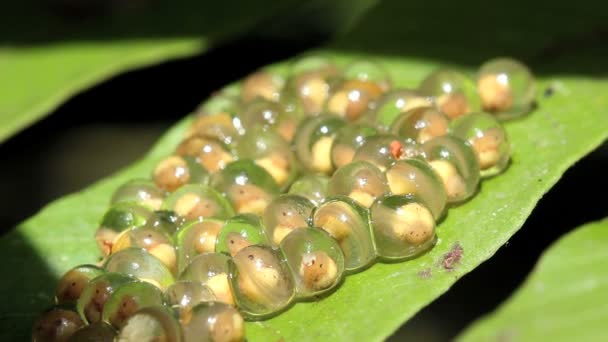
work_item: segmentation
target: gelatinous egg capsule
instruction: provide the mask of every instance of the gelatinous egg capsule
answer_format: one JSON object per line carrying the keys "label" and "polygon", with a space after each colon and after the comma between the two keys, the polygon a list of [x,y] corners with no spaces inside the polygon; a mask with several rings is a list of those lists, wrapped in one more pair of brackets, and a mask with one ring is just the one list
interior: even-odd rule
{"label": "gelatinous egg capsule", "polygon": [[477,86],[483,110],[494,114],[500,119],[509,119],[521,116],[527,113],[533,108],[536,89],[533,75],[527,67],[520,62],[509,58],[497,58],[485,62],[479,69],[477,81]]}
{"label": "gelatinous egg capsule", "polygon": [[138,278],[139,280],[148,282],[164,290],[174,282],[174,278],[172,273],[164,264],[161,260],[149,253],[143,248],[130,247],[119,251],[109,256],[104,265],[104,269],[108,272],[118,272]]}
{"label": "gelatinous egg capsule", "polygon": [[122,231],[145,225],[147,221],[153,214],[150,210],[145,207],[129,202],[121,202],[112,206],[104,215],[100,225],[95,234],[97,245],[103,256],[109,255],[115,240]]}
{"label": "gelatinous egg capsule", "polygon": [[260,319],[278,313],[289,305],[295,295],[295,287],[290,270],[279,251],[266,246],[253,245],[243,249],[230,260],[230,277],[231,287],[234,292],[236,303],[242,313],[252,319]]}
{"label": "gelatinous egg capsule", "polygon": [[84,289],[91,279],[92,279],[106,272],[98,266],[85,264],[85,265],[76,266],[65,273],[59,281],[55,293],[55,302],[60,305],[67,304],[75,304],[80,297]]}
{"label": "gelatinous egg capsule", "polygon": [[241,134],[245,133],[249,130],[256,126],[260,126],[266,128],[271,127],[285,140],[291,142],[295,133],[296,126],[303,117],[301,111],[293,109],[290,104],[272,102],[264,99],[259,99],[250,103],[238,116],[242,129]]}
{"label": "gelatinous egg capsule", "polygon": [[146,207],[152,210],[159,210],[165,195],[165,192],[160,189],[151,181],[147,179],[133,179],[120,186],[114,193],[110,203],[113,204],[120,202],[133,202]]}
{"label": "gelatinous egg capsule", "polygon": [[290,194],[285,194],[279,196],[273,200],[265,210],[262,217],[267,236],[269,237],[274,245],[279,245],[283,238],[287,235],[294,229],[301,227],[305,227],[309,225],[309,219],[315,206],[310,200],[302,196]]}
{"label": "gelatinous egg capsule", "polygon": [[433,107],[419,107],[401,113],[392,123],[390,128],[390,132],[401,137],[421,144],[433,138],[444,135],[448,133],[449,121],[448,117]]}
{"label": "gelatinous egg capsule", "polygon": [[245,326],[244,321],[240,313],[234,308],[224,303],[216,302],[206,302],[195,306],[187,317],[182,318],[181,322],[184,336],[186,341],[232,342],[239,342],[245,340]]}
{"label": "gelatinous egg capsule", "polygon": [[294,63],[290,71],[291,76],[287,81],[282,96],[290,96],[296,98],[301,105],[305,113],[310,114],[317,114],[321,112],[330,94],[331,85],[339,75],[337,68],[328,60],[322,57],[308,57],[306,61],[303,59]]}
{"label": "gelatinous egg capsule", "polygon": [[198,220],[206,218],[218,218],[222,219],[230,217],[235,214],[232,207],[224,197],[210,186],[197,184],[190,184],[182,187],[178,190],[168,196],[163,203],[162,208],[166,210],[171,210],[181,216],[191,220]]}
{"label": "gelatinous egg capsule", "polygon": [[272,176],[276,183],[282,190],[289,186],[297,174],[295,155],[291,149],[290,144],[271,128],[263,128],[260,126],[255,126],[248,129],[247,133],[240,138],[237,143],[236,148],[237,155],[242,159],[251,159],[259,166],[263,168]]}
{"label": "gelatinous egg capsule", "polygon": [[339,129],[337,133],[331,148],[331,158],[334,168],[338,168],[351,162],[358,148],[366,142],[368,138],[377,135],[378,133],[377,129],[369,125],[363,124],[346,125]]}
{"label": "gelatinous egg capsule", "polygon": [[184,318],[188,316],[193,307],[200,303],[216,301],[217,299],[212,290],[207,286],[197,281],[177,281],[166,290],[165,293],[166,300],[168,305],[179,310],[180,312],[180,318]]}
{"label": "gelatinous egg capsule", "polygon": [[453,119],[478,109],[480,105],[475,84],[472,80],[464,74],[455,70],[442,68],[434,71],[425,78],[421,83],[418,89],[422,94],[433,97],[438,108],[450,118]]}
{"label": "gelatinous egg capsule", "polygon": [[356,60],[348,64],[343,71],[343,77],[346,79],[351,79],[366,82],[372,82],[376,84],[381,88],[382,92],[386,92],[390,89],[392,82],[389,72],[381,65],[375,61],[362,59],[360,60]]}
{"label": "gelatinous egg capsule", "polygon": [[510,157],[510,145],[506,131],[494,116],[486,113],[471,113],[454,120],[451,124],[451,133],[455,136],[468,141],[473,148],[478,158],[482,177],[489,177],[501,173],[508,165]]}
{"label": "gelatinous egg capsule", "polygon": [[211,289],[218,300],[227,304],[234,305],[234,297],[229,282],[229,273],[228,264],[230,257],[224,254],[218,253],[206,253],[194,257],[188,265],[182,272],[179,277],[179,281],[192,281],[200,283]]}
{"label": "gelatinous egg capsule", "polygon": [[189,264],[192,259],[198,255],[206,253],[211,253],[215,252],[216,241],[220,231],[225,224],[224,220],[210,219],[206,219],[201,222],[193,222],[178,233],[176,241],[178,253],[178,268],[180,272]]}
{"label": "gelatinous egg capsule", "polygon": [[463,201],[473,196],[479,183],[480,175],[479,163],[473,149],[461,139],[453,136],[447,136],[439,137],[428,141],[421,147],[425,158],[437,174],[442,179],[448,198],[448,203],[455,203]]}
{"label": "gelatinous egg capsule", "polygon": [[200,105],[195,111],[201,116],[212,115],[222,113],[228,113],[233,114],[239,112],[241,109],[240,90],[236,88],[232,88],[228,87],[219,92],[215,93]]}
{"label": "gelatinous egg capsule", "polygon": [[141,309],[134,313],[125,323],[118,334],[117,341],[126,342],[159,341],[163,341],[180,342],[185,341],[182,334],[180,324],[173,310],[164,306],[149,306]]}
{"label": "gelatinous egg capsule", "polygon": [[228,199],[237,213],[251,213],[261,215],[264,209],[272,199],[276,195],[280,192],[279,188],[271,175],[262,167],[257,165],[253,160],[247,159],[242,159],[230,164],[223,170],[212,177],[211,183],[213,187],[224,194]]}
{"label": "gelatinous egg capsule", "polygon": [[89,324],[81,327],[77,330],[68,338],[67,342],[114,342],[117,335],[117,331],[109,324],[105,322],[97,322],[95,323]]}
{"label": "gelatinous egg capsule", "polygon": [[329,177],[325,175],[313,174],[304,174],[295,180],[290,187],[288,193],[292,195],[298,195],[306,198],[312,202],[316,206],[320,205],[328,195],[328,189]]}
{"label": "gelatinous egg capsule", "polygon": [[74,311],[58,307],[53,307],[40,315],[35,322],[32,329],[32,342],[62,341],[67,341],[80,327],[84,326],[84,323],[79,315]]}
{"label": "gelatinous egg capsule", "polygon": [[271,101],[277,102],[280,97],[280,93],[285,83],[285,78],[279,74],[264,70],[260,70],[248,76],[244,79],[241,91],[241,99],[245,104],[258,98],[262,98]]}
{"label": "gelatinous egg capsule", "polygon": [[383,91],[382,87],[377,82],[347,79],[334,86],[327,101],[326,108],[326,112],[343,117],[352,122],[357,120],[365,113],[372,108],[375,101],[382,95]]}
{"label": "gelatinous egg capsule", "polygon": [[390,191],[394,195],[412,195],[424,202],[433,215],[434,218],[437,222],[443,215],[447,201],[447,194],[442,180],[428,163],[422,159],[414,158],[408,159],[395,162],[385,173]]}
{"label": "gelatinous egg capsule", "polygon": [[235,113],[223,112],[207,115],[198,115],[186,133],[186,137],[189,138],[197,136],[222,143],[229,146],[239,134],[239,129],[238,120],[235,120]]}
{"label": "gelatinous egg capsule", "polygon": [[380,197],[389,191],[387,180],[385,176],[380,169],[373,164],[366,161],[355,161],[338,169],[331,178],[329,184],[329,195],[343,195],[351,198],[364,207],[369,208],[377,197]]}
{"label": "gelatinous egg capsule", "polygon": [[375,255],[374,244],[371,231],[369,224],[369,214],[368,210],[360,206],[353,200],[348,197],[342,196],[330,197],[313,212],[312,226],[325,230],[332,237],[337,241],[344,255],[345,271],[348,273],[353,273],[361,270],[368,266],[373,262]]}
{"label": "gelatinous egg capsule", "polygon": [[311,172],[330,174],[333,170],[333,166],[331,158],[331,149],[337,130],[346,125],[346,121],[336,116],[323,114],[317,116],[308,118],[301,122],[299,126],[294,140],[296,155],[302,166]]}
{"label": "gelatinous egg capsule", "polygon": [[144,307],[159,305],[164,305],[163,293],[155,286],[146,282],[135,281],[119,285],[108,298],[104,306],[102,313],[102,320],[108,322],[113,326],[118,329],[122,327],[128,318],[132,316],[135,312]]}
{"label": "gelatinous egg capsule", "polygon": [[190,183],[206,184],[209,178],[208,173],[196,160],[194,157],[188,156],[182,156],[172,155],[161,160],[156,166],[152,174],[152,179],[157,186],[165,191],[172,192],[178,189],[184,185]]}
{"label": "gelatinous egg capsule", "polygon": [[398,136],[387,134],[381,134],[375,136],[369,137],[358,149],[353,157],[353,161],[366,161],[373,164],[383,172],[395,162],[395,161],[407,158],[415,157],[420,154],[420,148],[418,144],[412,141],[405,141]]}
{"label": "gelatinous egg capsule", "polygon": [[149,253],[159,259],[172,273],[176,273],[177,269],[177,258],[175,249],[171,237],[158,227],[147,226],[139,227],[124,231],[116,238],[111,250],[111,255],[127,248],[134,247],[144,248]]}
{"label": "gelatinous egg capsule", "polygon": [[330,290],[336,286],[340,281],[344,272],[344,256],[340,247],[336,241],[323,230],[316,228],[297,228],[289,233],[281,242],[280,247],[284,254],[287,262],[292,271],[296,287],[297,296],[300,298],[309,298]]}
{"label": "gelatinous egg capsule", "polygon": [[[189,156],[194,158],[204,169],[210,173],[214,173],[225,168],[226,165],[236,159],[234,155],[228,146],[217,140],[212,138],[197,136],[193,136],[181,142],[176,149],[175,153],[180,156]],[[198,183],[202,183],[200,180]]]}
{"label": "gelatinous egg capsule", "polygon": [[434,104],[431,97],[422,94],[415,90],[405,89],[397,89],[388,92],[379,98],[373,110],[366,113],[362,118],[363,122],[376,125],[382,130],[387,130],[393,121],[402,113],[415,108],[422,107],[432,107]]}
{"label": "gelatinous egg capsule", "polygon": [[241,250],[249,245],[258,244],[268,245],[269,241],[260,217],[252,214],[242,214],[233,217],[226,221],[217,238],[215,251],[233,256],[237,254]]}
{"label": "gelatinous egg capsule", "polygon": [[116,289],[123,284],[136,281],[136,279],[125,274],[113,272],[108,272],[90,280],[83,290],[81,295],[77,302],[76,308],[81,318],[90,324],[101,321],[103,309],[107,300]]}
{"label": "gelatinous egg capsule", "polygon": [[394,260],[410,258],[420,254],[430,249],[436,241],[435,230],[435,220],[430,210],[414,196],[408,195],[390,195],[378,199],[371,208],[371,224],[373,229],[376,245],[376,251],[379,257],[390,260]]}
{"label": "gelatinous egg capsule", "polygon": [[188,221],[183,217],[171,210],[156,210],[153,214],[148,220],[145,225],[147,227],[152,227],[160,230],[164,232],[170,236],[172,236],[181,229]]}

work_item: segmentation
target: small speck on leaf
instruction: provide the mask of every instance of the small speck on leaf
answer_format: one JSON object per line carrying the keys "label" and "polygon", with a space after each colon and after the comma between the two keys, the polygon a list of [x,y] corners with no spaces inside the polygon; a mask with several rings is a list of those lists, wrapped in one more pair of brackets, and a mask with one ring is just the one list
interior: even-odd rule
{"label": "small speck on leaf", "polygon": [[463,255],[464,250],[458,241],[452,247],[450,251],[443,256],[442,265],[444,269],[451,272],[460,261]]}
{"label": "small speck on leaf", "polygon": [[432,277],[432,272],[431,268],[427,268],[418,272],[418,276],[423,279],[428,279]]}

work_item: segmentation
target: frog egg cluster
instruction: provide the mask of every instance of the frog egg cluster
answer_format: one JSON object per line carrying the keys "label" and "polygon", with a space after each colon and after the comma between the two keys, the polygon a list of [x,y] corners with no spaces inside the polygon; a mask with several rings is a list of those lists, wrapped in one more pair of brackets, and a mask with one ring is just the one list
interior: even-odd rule
{"label": "frog egg cluster", "polygon": [[475,81],[463,73],[443,68],[429,74],[416,89],[395,88],[389,73],[381,66],[369,60],[354,61],[342,68],[323,56],[308,56],[294,62],[286,75],[262,69],[246,78],[239,87],[222,91],[203,104],[173,154],[159,161],[148,179],[131,180],[116,190],[94,236],[103,260],[98,265],[80,265],[67,272],[60,280],[55,295],[57,305],[41,315],[33,328],[34,341],[128,341],[151,340],[176,341],[244,341],[244,319],[255,320],[278,314],[296,301],[311,300],[336,290],[345,275],[361,271],[378,261],[396,261],[414,258],[434,247],[437,237],[437,224],[449,209],[474,196],[482,179],[498,175],[508,167],[510,155],[509,140],[500,120],[522,116],[534,106],[534,80],[525,65],[510,59],[496,59],[483,64]]}

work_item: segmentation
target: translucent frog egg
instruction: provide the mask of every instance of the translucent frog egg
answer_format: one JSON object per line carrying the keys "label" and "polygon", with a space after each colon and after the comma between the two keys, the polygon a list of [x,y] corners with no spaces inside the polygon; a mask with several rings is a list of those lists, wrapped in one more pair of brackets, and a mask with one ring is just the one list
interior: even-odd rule
{"label": "translucent frog egg", "polygon": [[238,113],[241,109],[241,101],[239,97],[229,92],[223,91],[213,95],[196,109],[196,112],[199,113],[199,116],[207,116],[216,114],[225,113],[233,114]]}
{"label": "translucent frog egg", "polygon": [[263,168],[270,174],[282,190],[289,186],[297,174],[296,160],[288,142],[272,129],[265,129],[259,126],[255,126],[248,130],[246,134],[239,139],[236,146],[237,155],[242,159],[251,159],[259,166]]}
{"label": "translucent frog egg", "polygon": [[55,302],[59,305],[75,305],[77,301],[80,297],[84,289],[91,279],[92,279],[106,272],[101,268],[94,265],[88,265],[86,264],[77,266],[71,269],[64,274],[59,281],[55,291]]}
{"label": "translucent frog egg", "polygon": [[113,326],[118,329],[122,327],[128,318],[132,316],[135,312],[144,307],[159,305],[163,305],[163,293],[155,286],[145,282],[136,281],[119,285],[108,298],[104,306],[102,314],[102,320],[108,322]]}
{"label": "translucent frog egg", "polygon": [[212,186],[223,194],[230,202],[237,213],[251,213],[260,215],[271,200],[275,196],[280,192],[279,188],[274,179],[263,167],[257,165],[253,160],[247,159],[243,159],[230,164],[223,170],[212,177],[211,182]]}
{"label": "translucent frog egg", "polygon": [[215,302],[206,302],[195,306],[187,320],[182,320],[183,333],[186,341],[232,342],[240,342],[245,340],[245,323],[240,313],[234,308],[223,303]]}
{"label": "translucent frog egg", "polygon": [[241,91],[241,99],[245,104],[258,98],[262,98],[270,101],[277,102],[280,97],[280,93],[285,83],[285,78],[279,74],[264,70],[260,70],[248,76],[244,79]]}
{"label": "translucent frog egg", "polygon": [[178,189],[184,185],[190,183],[206,184],[208,179],[208,172],[200,165],[198,163],[194,157],[188,156],[181,157],[183,156],[172,155],[161,160],[156,166],[152,174],[152,179],[157,186],[165,191],[172,192]]}
{"label": "translucent frog egg", "polygon": [[265,210],[262,217],[267,236],[269,237],[274,245],[279,245],[283,238],[287,235],[294,229],[301,227],[305,227],[309,225],[309,219],[315,206],[310,200],[302,196],[290,194],[285,194],[279,196],[273,200]]}
{"label": "translucent frog egg", "polygon": [[84,323],[76,312],[66,309],[58,307],[54,307],[46,311],[39,316],[33,324],[31,342],[63,341],[67,341],[80,327],[84,326]]}
{"label": "translucent frog egg", "polygon": [[160,228],[146,225],[128,230],[122,232],[115,240],[111,250],[111,255],[127,248],[134,247],[143,248],[149,253],[159,259],[172,273],[176,273],[177,269],[177,258],[175,248],[172,240],[170,236]]}
{"label": "translucent frog egg", "polygon": [[351,162],[358,148],[366,142],[368,138],[377,135],[378,133],[377,129],[369,125],[363,124],[353,124],[351,125],[346,125],[339,129],[337,133],[331,148],[331,158],[333,165],[336,169]]}
{"label": "translucent frog egg", "polygon": [[430,107],[434,105],[431,97],[422,94],[415,90],[405,89],[396,89],[386,93],[379,98],[375,106],[375,109],[367,113],[362,119],[362,121],[371,124],[376,125],[383,130],[387,130],[393,121],[402,113],[415,108],[422,107]]}
{"label": "translucent frog egg", "polygon": [[344,255],[345,269],[346,273],[351,273],[359,271],[370,265],[373,261],[375,257],[374,245],[371,230],[369,224],[369,214],[367,210],[359,205],[348,197],[340,196],[328,198],[328,199],[313,212],[312,226],[322,229],[337,241]]}
{"label": "translucent frog egg", "polygon": [[292,108],[292,104],[283,102],[277,103],[262,99],[258,99],[249,103],[238,116],[242,129],[241,134],[245,133],[253,127],[258,126],[266,128],[272,127],[281,137],[287,141],[292,142],[296,127],[303,116],[302,112],[296,108]]}
{"label": "translucent frog egg", "polygon": [[351,122],[358,120],[362,115],[372,108],[374,103],[383,93],[383,89],[381,85],[372,81],[366,81],[354,79],[345,80],[333,86],[326,104],[326,111],[344,118]]}
{"label": "translucent frog egg", "polygon": [[[215,173],[225,168],[227,164],[228,164],[236,159],[234,155],[228,146],[217,140],[199,136],[193,136],[182,141],[176,149],[175,153],[180,156],[186,157],[187,156],[195,158],[196,162],[202,166],[208,173]],[[199,184],[204,182],[198,181]]]}
{"label": "translucent frog egg", "polygon": [[225,224],[225,220],[209,219],[205,219],[201,222],[193,222],[180,231],[177,235],[176,240],[178,255],[178,269],[180,272],[189,264],[192,259],[198,255],[206,253],[211,253],[215,252],[216,241],[220,231]]}
{"label": "translucent frog egg", "polygon": [[68,338],[67,342],[114,342],[117,335],[116,330],[109,324],[105,322],[97,322],[95,323],[89,324],[81,327],[77,330]]}
{"label": "translucent frog egg", "polygon": [[283,97],[291,97],[297,100],[306,114],[316,115],[321,112],[329,96],[332,83],[339,77],[339,73],[336,67],[326,59],[313,57],[297,61],[293,64],[290,72],[291,76],[287,81],[282,94]]}
{"label": "translucent frog egg", "polygon": [[104,215],[101,221],[100,225],[95,234],[95,238],[97,245],[103,256],[109,255],[116,239],[120,233],[126,230],[145,225],[149,219],[153,216],[153,212],[147,208],[130,202],[120,202],[112,206]]}
{"label": "translucent frog egg", "polygon": [[243,314],[253,319],[260,319],[278,313],[289,305],[295,294],[295,287],[290,270],[279,251],[266,246],[253,245],[243,249],[233,257],[230,263],[230,276],[231,286],[234,292],[236,304]]}
{"label": "translucent frog egg", "polygon": [[214,218],[223,219],[228,218],[234,215],[234,211],[230,204],[221,194],[209,186],[197,184],[191,184],[182,187],[167,197],[163,203],[162,208],[166,210],[171,210],[181,216],[191,220],[198,220],[208,218]]}
{"label": "translucent frog egg", "polygon": [[134,313],[125,323],[118,333],[117,341],[124,342],[161,341],[171,341],[180,342],[185,341],[183,337],[180,324],[172,310],[164,306],[157,305],[143,308]]}
{"label": "translucent frog egg", "polygon": [[473,196],[479,183],[480,175],[479,163],[473,149],[461,139],[453,136],[443,136],[428,141],[422,145],[424,156],[427,161],[442,180],[448,197],[448,203],[455,203],[463,201]]}
{"label": "translucent frog egg", "polygon": [[188,221],[183,217],[171,210],[155,210],[151,218],[149,218],[145,225],[147,227],[151,227],[162,231],[170,236],[172,236],[183,228],[183,227]]}
{"label": "translucent frog egg", "polygon": [[312,202],[316,206],[320,205],[328,195],[328,187],[329,179],[326,175],[312,174],[305,174],[298,177],[290,187],[288,193],[294,195],[298,195],[306,198]]}
{"label": "translucent frog egg", "polygon": [[76,308],[80,316],[89,324],[101,321],[103,309],[106,302],[110,296],[117,288],[123,284],[136,281],[136,279],[125,274],[112,272],[108,272],[90,280],[83,290],[81,295],[77,302]]}
{"label": "translucent frog egg", "polygon": [[232,256],[236,255],[239,251],[248,246],[256,244],[260,244],[269,245],[269,241],[260,217],[253,214],[242,214],[233,217],[226,221],[224,226],[218,236],[216,244],[216,252],[224,253]]}
{"label": "translucent frog egg", "polygon": [[351,198],[364,207],[369,208],[375,199],[387,193],[389,189],[386,178],[382,171],[373,164],[366,161],[355,161],[340,168],[334,173],[329,182],[329,195],[343,195]]}
{"label": "translucent frog egg", "polygon": [[435,220],[430,210],[413,196],[409,195],[391,195],[382,198],[375,202],[371,209],[371,219],[376,245],[377,254],[382,258],[391,260],[411,258],[430,249],[435,244]]}
{"label": "translucent frog egg", "polygon": [[509,58],[497,58],[485,62],[479,69],[477,81],[477,86],[483,110],[495,115],[500,119],[508,119],[518,117],[527,113],[533,108],[536,89],[533,75],[527,67],[520,62]]}
{"label": "translucent frog egg", "polygon": [[112,196],[110,203],[113,204],[120,202],[134,202],[140,205],[147,207],[152,210],[159,210],[165,195],[165,192],[160,189],[151,181],[147,179],[133,179],[123,184],[116,190]]}
{"label": "translucent frog egg", "polygon": [[240,127],[239,122],[236,118],[236,113],[221,112],[210,115],[200,115],[196,117],[194,121],[186,132],[186,138],[194,137],[196,136],[220,142],[226,145],[230,145],[235,139],[238,136]]}
{"label": "translucent frog egg", "polygon": [[188,265],[182,272],[179,277],[179,281],[192,281],[200,283],[207,286],[214,294],[218,300],[234,306],[234,298],[229,283],[229,275],[228,262],[231,258],[225,254],[217,253],[206,253],[194,257]]}
{"label": "translucent frog egg", "polygon": [[432,213],[435,220],[439,220],[443,215],[447,202],[447,195],[442,180],[428,163],[422,159],[412,158],[395,162],[385,173],[391,193],[395,195],[410,195],[420,199]]}
{"label": "translucent frog egg", "polygon": [[322,229],[314,228],[297,228],[289,233],[281,242],[280,247],[283,252],[294,277],[296,288],[297,296],[301,298],[308,298],[328,291],[335,287],[341,281],[344,271],[344,256],[340,247],[337,242]]}
{"label": "translucent frog egg", "polygon": [[172,273],[163,263],[163,262],[142,248],[131,247],[122,250],[110,255],[104,264],[104,269],[108,272],[117,272],[135,277],[142,281],[146,281],[164,290],[175,281]]}
{"label": "translucent frog egg", "polygon": [[344,68],[343,75],[345,79],[362,81],[363,82],[372,82],[378,85],[381,89],[384,92],[390,89],[392,83],[390,75],[386,69],[381,65],[371,60],[362,59],[354,61],[349,64]]}
{"label": "translucent frog egg", "polygon": [[207,286],[197,281],[177,281],[168,288],[165,292],[166,301],[168,305],[179,310],[181,318],[186,318],[194,306],[198,305],[199,303],[216,301],[216,297],[212,290]]}
{"label": "translucent frog egg", "polygon": [[373,164],[383,172],[396,161],[401,159],[414,157],[420,155],[420,150],[419,145],[412,141],[405,141],[397,136],[389,134],[382,134],[370,137],[357,149],[352,161],[366,161]]}
{"label": "translucent frog egg", "polygon": [[506,131],[494,116],[486,113],[471,113],[467,115],[459,118],[451,123],[451,133],[455,136],[468,141],[472,147],[478,158],[482,177],[489,177],[501,173],[508,165],[510,157],[510,145]]}
{"label": "translucent frog egg", "polygon": [[418,107],[402,113],[394,120],[390,127],[390,132],[407,140],[416,142],[421,144],[433,138],[447,134],[449,125],[449,118],[433,107]]}
{"label": "translucent frog egg", "polygon": [[462,73],[452,69],[441,68],[434,71],[425,78],[421,83],[418,89],[422,94],[433,97],[438,108],[450,118],[453,119],[468,113],[479,109],[480,105],[476,87],[474,81]]}
{"label": "translucent frog egg", "polygon": [[337,131],[347,123],[344,120],[336,116],[323,114],[306,119],[300,123],[294,140],[296,155],[302,166],[310,172],[329,174],[333,171],[333,166],[331,158],[331,149]]}

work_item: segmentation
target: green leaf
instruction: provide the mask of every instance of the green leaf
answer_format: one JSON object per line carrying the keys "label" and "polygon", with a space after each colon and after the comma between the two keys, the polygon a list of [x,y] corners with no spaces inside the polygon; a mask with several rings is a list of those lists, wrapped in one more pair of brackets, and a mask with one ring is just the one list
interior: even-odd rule
{"label": "green leaf", "polygon": [[587,224],[566,235],[547,249],[524,284],[503,304],[494,312],[472,324],[458,339],[462,341],[497,341],[502,340],[535,341],[545,340],[558,341],[597,341],[605,338],[606,330],[605,322],[608,317],[608,304],[607,300],[608,286],[608,251],[605,247],[608,243],[608,218],[601,221]]}
{"label": "green leaf", "polygon": [[[375,265],[362,273],[350,276],[334,294],[320,301],[297,304],[286,312],[272,319],[247,324],[247,336],[250,341],[283,340],[289,341],[300,340],[372,341],[384,339],[415,313],[447,290],[457,280],[494,254],[521,226],[539,199],[574,162],[598,146],[608,135],[607,97],[608,85],[605,81],[586,76],[584,70],[602,65],[603,61],[583,48],[533,63],[533,70],[541,70],[539,92],[550,86],[555,90],[552,97],[539,96],[539,108],[526,118],[506,124],[513,146],[513,161],[506,173],[484,182],[478,194],[469,202],[451,210],[438,229],[439,242],[431,252],[409,262]],[[186,125],[186,120],[169,131],[145,158],[127,169],[82,191],[52,203],[0,241],[3,259],[0,269],[4,274],[19,274],[0,286],[0,294],[8,299],[0,312],[0,340],[26,336],[32,317],[50,301],[55,278],[73,265],[94,261],[98,256],[93,239],[94,230],[107,205],[113,189],[129,178],[147,176],[157,160],[171,151],[178,142]],[[398,1],[380,3],[347,35],[323,51],[333,55],[342,63],[361,56],[375,57],[387,66],[399,86],[414,86],[431,70],[444,61],[472,72],[474,65],[495,54],[507,52],[534,60],[554,37],[531,18],[547,9],[526,7],[530,17],[521,17],[522,24],[509,31],[491,30],[479,30],[474,12],[463,11],[457,23],[435,21],[432,15],[445,16],[444,12],[422,10],[417,3]],[[562,17],[581,24],[577,29],[594,25],[593,19],[586,21],[563,12]],[[452,25],[457,37],[467,37],[450,44],[441,39]],[[388,20],[396,13],[411,14],[411,22]],[[569,72],[572,61],[586,61],[576,73]],[[462,250],[462,257],[458,260],[452,251]],[[487,44],[480,44],[478,38],[489,39]],[[527,34],[532,27],[538,29],[534,34]],[[491,20],[494,12],[488,11]]]}

